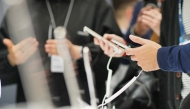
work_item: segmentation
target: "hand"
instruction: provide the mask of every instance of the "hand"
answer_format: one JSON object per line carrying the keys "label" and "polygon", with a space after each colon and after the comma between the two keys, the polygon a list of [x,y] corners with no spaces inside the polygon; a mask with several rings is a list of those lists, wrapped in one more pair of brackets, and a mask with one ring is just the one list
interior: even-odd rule
{"label": "hand", "polygon": [[[81,58],[82,56],[81,55],[81,51],[80,46],[72,44],[69,40],[66,39],[66,42],[70,52],[73,59],[77,60]],[[58,55],[57,47],[58,41],[56,40],[47,40],[45,46],[45,50],[48,54],[53,55]]]}
{"label": "hand", "polygon": [[[105,52],[103,53],[107,55],[110,56],[115,52],[113,47],[111,46],[107,43],[102,40],[98,40],[96,37],[94,40],[94,42],[96,45],[100,45],[101,49]],[[112,38],[124,44],[126,44],[125,40],[122,38],[113,34],[105,34],[103,37],[108,40],[111,40]],[[114,57],[122,57],[125,52],[124,49],[119,48],[122,52],[121,53],[117,53]]]}
{"label": "hand", "polygon": [[144,11],[142,17],[142,22],[148,26],[159,36],[160,36],[160,25],[162,18],[162,16],[158,9],[152,9],[148,11]]}
{"label": "hand", "polygon": [[133,61],[137,61],[137,64],[145,71],[149,71],[158,70],[159,68],[157,60],[157,53],[159,48],[160,48],[162,47],[158,44],[154,42],[149,40],[143,39],[142,38],[131,35],[130,34],[130,38],[132,41],[142,45],[141,47],[134,48],[130,48],[126,51],[126,55],[131,55],[131,58]]}
{"label": "hand", "polygon": [[147,6],[147,7],[142,8],[139,14],[138,15],[138,16],[134,29],[135,34],[142,37],[143,36],[150,30],[150,27],[143,22],[142,21],[142,16],[144,11],[147,11],[152,9],[152,7],[151,6]]}
{"label": "hand", "polygon": [[14,66],[25,63],[32,54],[35,54],[33,53],[37,50],[38,42],[37,43],[36,39],[32,38],[28,38],[15,45],[13,43],[10,39],[4,39],[3,42],[7,47],[8,49],[8,57],[9,63],[13,66]]}

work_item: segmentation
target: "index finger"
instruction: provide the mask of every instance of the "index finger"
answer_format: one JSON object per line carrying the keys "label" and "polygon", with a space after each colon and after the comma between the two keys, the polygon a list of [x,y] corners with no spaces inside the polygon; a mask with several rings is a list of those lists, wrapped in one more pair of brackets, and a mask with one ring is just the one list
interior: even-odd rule
{"label": "index finger", "polygon": [[136,48],[128,48],[126,51],[126,55],[131,56],[131,55],[135,55],[136,51]]}

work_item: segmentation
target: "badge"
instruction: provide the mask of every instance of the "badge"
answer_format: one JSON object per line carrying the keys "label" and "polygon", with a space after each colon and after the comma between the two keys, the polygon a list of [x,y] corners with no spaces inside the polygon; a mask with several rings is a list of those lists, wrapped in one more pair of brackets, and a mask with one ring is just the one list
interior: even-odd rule
{"label": "badge", "polygon": [[62,57],[54,55],[52,55],[51,58],[51,72],[58,73],[63,73],[64,71],[64,61]]}

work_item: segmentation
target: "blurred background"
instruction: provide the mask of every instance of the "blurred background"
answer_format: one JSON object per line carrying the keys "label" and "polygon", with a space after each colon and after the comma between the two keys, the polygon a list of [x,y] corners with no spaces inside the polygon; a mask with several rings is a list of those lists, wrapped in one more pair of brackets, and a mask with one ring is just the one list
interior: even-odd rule
{"label": "blurred background", "polygon": [[[119,90],[141,71],[141,68],[124,53],[114,57],[109,65],[108,63],[110,54],[104,51],[98,46],[94,44],[94,37],[87,33],[83,32],[83,27],[87,26],[102,36],[106,34],[114,34],[122,40],[121,42],[132,48],[142,46],[133,42],[129,39],[129,35],[131,34],[160,43],[160,26],[162,18],[162,0],[14,0],[0,0],[0,59],[0,77],[2,84],[2,92],[0,100],[0,108],[4,108],[4,106],[13,105],[13,106],[22,103],[37,103],[39,105],[56,107],[69,106],[91,105],[93,101],[96,105],[100,105],[104,98],[108,98]],[[176,108],[169,108],[168,102],[169,93],[168,88],[170,85],[164,83],[168,80],[163,80],[160,71],[155,72],[143,72],[139,78],[126,90],[119,96],[107,105],[110,109],[116,107],[116,109],[178,109]],[[84,60],[83,51],[84,47],[89,47],[89,64],[87,72]],[[89,83],[87,74],[92,71],[92,78],[94,90],[90,90]],[[112,70],[110,88],[106,89],[107,83],[107,78],[110,73],[110,69]],[[96,98],[92,100],[91,92],[93,92]],[[107,96],[107,92],[110,92]]]}

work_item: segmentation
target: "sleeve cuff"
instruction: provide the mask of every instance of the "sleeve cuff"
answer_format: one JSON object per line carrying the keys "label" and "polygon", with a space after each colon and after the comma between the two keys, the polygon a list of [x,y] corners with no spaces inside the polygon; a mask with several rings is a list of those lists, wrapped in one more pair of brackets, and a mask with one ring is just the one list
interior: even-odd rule
{"label": "sleeve cuff", "polygon": [[158,48],[157,57],[157,61],[160,69],[165,70],[169,69],[170,67],[169,63],[168,62],[168,54],[167,56],[168,52],[168,48],[164,47],[163,47],[159,49]]}

